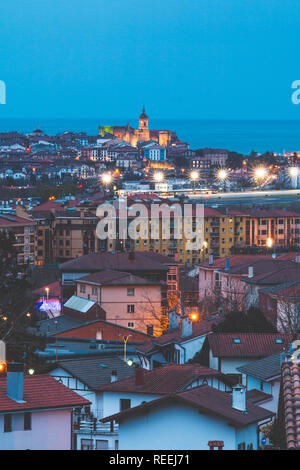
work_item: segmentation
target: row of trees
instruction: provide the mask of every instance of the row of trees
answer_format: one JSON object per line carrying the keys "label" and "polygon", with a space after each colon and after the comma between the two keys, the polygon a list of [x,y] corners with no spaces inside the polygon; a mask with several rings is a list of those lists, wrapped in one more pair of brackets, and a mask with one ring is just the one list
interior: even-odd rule
{"label": "row of trees", "polygon": [[15,241],[15,237],[11,232],[7,234],[0,232],[0,340],[4,341],[6,345],[6,357],[8,361],[20,362],[24,362],[27,368],[31,367],[36,368],[39,361],[35,355],[36,349],[44,349],[44,340],[41,338],[29,332],[29,327],[36,325],[37,317],[33,302],[29,294],[30,283],[29,280],[29,265],[20,266],[17,262],[17,251],[14,245]]}

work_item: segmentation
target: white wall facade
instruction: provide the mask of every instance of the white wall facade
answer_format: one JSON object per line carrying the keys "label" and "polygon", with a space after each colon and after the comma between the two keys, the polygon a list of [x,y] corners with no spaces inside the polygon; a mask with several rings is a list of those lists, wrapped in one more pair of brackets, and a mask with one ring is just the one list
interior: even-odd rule
{"label": "white wall facade", "polygon": [[239,443],[244,442],[246,447],[252,443],[253,449],[257,449],[257,425],[252,425],[247,427],[242,430],[238,430],[234,427],[230,425],[224,420],[216,418],[211,415],[201,415],[197,409],[183,404],[177,405],[170,404],[163,407],[151,409],[147,414],[137,415],[120,423],[119,432],[119,446],[120,450],[146,450],[150,449],[161,450],[167,449],[174,450],[180,449],[187,450],[209,450],[208,441],[224,441],[224,450],[236,450]]}
{"label": "white wall facade", "polygon": [[72,410],[63,409],[65,410],[32,411],[31,426],[31,430],[24,431],[24,413],[12,413],[12,432],[4,432],[4,414],[0,414],[0,450],[71,450],[71,420]]}

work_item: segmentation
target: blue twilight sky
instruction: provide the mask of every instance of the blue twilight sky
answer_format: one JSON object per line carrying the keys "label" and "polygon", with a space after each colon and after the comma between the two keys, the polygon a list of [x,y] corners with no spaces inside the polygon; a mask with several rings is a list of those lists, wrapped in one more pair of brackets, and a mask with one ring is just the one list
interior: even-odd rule
{"label": "blue twilight sky", "polygon": [[1,2],[0,17],[0,79],[7,83],[7,105],[0,105],[0,117],[45,117],[53,118],[134,117],[139,113],[143,102],[151,118],[224,118],[229,119],[300,118],[300,107],[291,103],[291,83],[300,77],[300,58],[299,35],[300,1],[296,0],[11,0]]}

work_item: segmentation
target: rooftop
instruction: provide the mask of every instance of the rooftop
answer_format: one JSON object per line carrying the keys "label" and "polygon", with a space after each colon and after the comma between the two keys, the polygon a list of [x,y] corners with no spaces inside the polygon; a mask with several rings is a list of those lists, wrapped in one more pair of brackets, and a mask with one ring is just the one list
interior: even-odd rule
{"label": "rooftop", "polygon": [[244,374],[249,375],[256,378],[267,381],[275,377],[280,377],[281,373],[281,353],[277,353],[249,363],[237,368],[237,370]]}
{"label": "rooftop", "polygon": [[185,404],[194,407],[201,412],[223,418],[235,426],[242,427],[261,421],[273,416],[275,414],[254,404],[251,401],[247,400],[247,413],[244,413],[232,407],[232,399],[231,394],[218,390],[207,385],[203,385],[183,392],[168,394],[165,396],[126,410],[122,412],[106,417],[100,421],[107,422],[115,420],[119,422],[131,417],[137,414],[141,414],[156,407],[166,406],[176,404]]}
{"label": "rooftop", "polygon": [[233,384],[226,376],[216,370],[205,367],[198,364],[185,364],[181,365],[177,364],[173,364],[151,370],[142,369],[144,380],[143,385],[135,385],[135,377],[130,377],[123,380],[106,385],[98,388],[99,391],[126,392],[156,394],[167,394],[182,391],[198,378],[215,377],[228,384],[228,385]]}
{"label": "rooftop", "polygon": [[110,253],[96,253],[87,255],[65,262],[60,265],[60,269],[63,271],[94,271],[113,270],[122,271],[141,270],[164,271],[168,271],[168,264],[177,264],[174,259],[151,252],[144,251],[142,252],[135,252],[134,259],[130,259],[129,253],[122,252]]}
{"label": "rooftop", "polygon": [[214,357],[243,357],[241,358],[254,357],[258,358],[281,352],[288,348],[293,339],[292,334],[268,333],[213,333],[207,337],[208,342]]}
{"label": "rooftop", "polygon": [[96,389],[96,388],[111,382],[111,377],[113,370],[116,374],[119,381],[120,380],[134,375],[135,373],[134,367],[130,366],[117,356],[100,356],[102,357],[79,358],[67,360],[61,360],[54,364],[52,370],[54,370],[58,367],[63,369],[86,385],[91,389]]}
{"label": "rooftop", "polygon": [[81,396],[65,386],[49,375],[30,375],[28,376],[24,376],[24,392],[23,399],[26,403],[19,403],[10,398],[6,394],[6,378],[0,378],[0,413],[25,410],[34,410],[56,408],[62,408],[75,407],[87,405],[91,403]]}

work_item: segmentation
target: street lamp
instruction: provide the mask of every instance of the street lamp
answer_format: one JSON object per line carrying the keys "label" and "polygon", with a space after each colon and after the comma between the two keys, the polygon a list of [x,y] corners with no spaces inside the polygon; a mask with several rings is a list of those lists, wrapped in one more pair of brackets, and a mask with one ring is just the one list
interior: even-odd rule
{"label": "street lamp", "polygon": [[297,167],[290,167],[289,169],[289,173],[291,177],[297,177],[299,174],[299,168]]}
{"label": "street lamp", "polygon": [[199,172],[195,170],[193,170],[190,175],[190,178],[193,182],[193,186],[195,189],[195,184],[196,180],[200,179],[199,178]]}
{"label": "street lamp", "polygon": [[198,319],[198,313],[194,312],[193,311],[190,315],[190,319],[193,321],[197,321]]}
{"label": "street lamp", "polygon": [[265,179],[267,176],[267,172],[266,168],[262,167],[257,167],[254,172],[254,177],[255,179],[258,183],[261,189],[262,184]]}
{"label": "street lamp", "polygon": [[45,289],[47,296],[47,302],[49,299],[49,287],[46,287]]}
{"label": "street lamp", "polygon": [[268,248],[271,248],[273,245],[273,239],[272,238],[268,238],[266,243]]}
{"label": "street lamp", "polygon": [[225,182],[228,177],[228,171],[225,169],[219,169],[217,173],[217,177],[220,182],[222,182],[223,186],[223,189],[225,193]]}
{"label": "street lamp", "polygon": [[164,178],[164,174],[161,172],[156,172],[154,175],[154,180],[157,182],[162,182]]}
{"label": "street lamp", "polygon": [[128,339],[128,338],[132,336],[131,334],[127,335],[125,335],[119,334],[119,337],[120,335],[123,339],[124,343],[124,362],[126,362],[126,347]]}
{"label": "street lamp", "polygon": [[112,181],[112,177],[110,173],[106,173],[104,174],[103,174],[101,178],[102,178],[102,182],[106,187],[107,189],[107,187]]}
{"label": "street lamp", "polygon": [[202,255],[202,261],[204,261],[205,254],[205,250],[208,246],[208,243],[205,239],[202,244],[202,249],[201,247]]}

